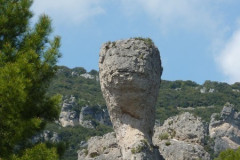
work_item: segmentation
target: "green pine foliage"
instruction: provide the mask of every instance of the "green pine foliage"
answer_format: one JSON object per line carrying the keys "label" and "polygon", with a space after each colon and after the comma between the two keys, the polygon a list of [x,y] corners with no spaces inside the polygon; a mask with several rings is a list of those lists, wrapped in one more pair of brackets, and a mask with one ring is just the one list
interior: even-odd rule
{"label": "green pine foliage", "polygon": [[218,157],[213,160],[239,160],[240,158],[240,148],[236,149],[238,150],[228,149],[226,150],[221,152]]}
{"label": "green pine foliage", "polygon": [[55,160],[59,159],[56,148],[48,148],[45,144],[41,143],[37,145],[32,148],[26,149],[26,150],[21,157],[14,156],[10,159],[13,160]]}
{"label": "green pine foliage", "polygon": [[29,138],[37,132],[43,129],[47,121],[51,121],[59,117],[59,108],[60,96],[47,96],[46,93],[50,83],[57,70],[56,63],[60,55],[59,51],[60,43],[60,37],[54,37],[52,41],[49,36],[52,31],[50,18],[43,14],[32,28],[29,23],[32,16],[30,9],[33,0],[0,0],[0,138],[0,158],[8,157],[13,153],[20,152],[25,147],[21,147],[21,150],[17,150],[15,146]]}

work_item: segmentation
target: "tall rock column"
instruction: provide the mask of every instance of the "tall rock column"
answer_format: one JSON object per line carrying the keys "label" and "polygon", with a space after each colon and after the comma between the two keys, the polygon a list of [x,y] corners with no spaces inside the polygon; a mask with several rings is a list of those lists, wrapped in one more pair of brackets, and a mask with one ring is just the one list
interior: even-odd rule
{"label": "tall rock column", "polygon": [[159,50],[158,50],[150,39],[132,38],[133,39],[114,41],[116,42],[110,42],[103,44],[100,53],[99,63],[100,73],[100,81],[102,92],[107,104],[110,116],[122,154],[124,160],[136,159],[140,160],[147,159],[151,160],[159,159],[159,153],[154,147],[152,143],[153,129],[155,121],[155,105],[157,98],[160,85],[160,79],[162,71],[160,56]]}

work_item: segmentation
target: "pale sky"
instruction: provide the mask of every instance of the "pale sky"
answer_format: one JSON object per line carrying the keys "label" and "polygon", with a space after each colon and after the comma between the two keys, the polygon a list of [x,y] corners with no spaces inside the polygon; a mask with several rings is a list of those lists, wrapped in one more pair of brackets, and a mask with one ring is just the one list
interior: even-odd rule
{"label": "pale sky", "polygon": [[76,67],[83,67],[89,70],[94,69],[98,70],[98,58],[100,47],[104,42],[130,38],[131,37],[148,37],[152,39],[157,47],[159,48],[164,70],[162,79],[169,80],[191,80],[201,84],[206,80],[219,81],[231,83],[240,82],[240,0],[138,0],[35,0],[32,9],[35,14],[34,21],[36,21],[38,16],[44,13],[49,15],[53,19],[54,35],[62,36],[62,42],[61,51],[63,55],[59,62],[59,65],[64,65],[71,68]]}

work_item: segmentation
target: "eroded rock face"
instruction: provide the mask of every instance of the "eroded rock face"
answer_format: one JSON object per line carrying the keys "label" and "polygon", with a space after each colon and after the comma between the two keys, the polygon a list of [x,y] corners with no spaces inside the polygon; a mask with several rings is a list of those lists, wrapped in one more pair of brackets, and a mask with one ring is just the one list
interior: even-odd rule
{"label": "eroded rock face", "polygon": [[201,120],[201,118],[195,116],[188,112],[185,112],[185,113],[175,116],[171,117],[166,120],[165,120],[163,125],[159,127],[156,127],[155,130],[154,138],[157,140],[161,134],[168,134],[170,139],[176,139],[180,141],[185,141],[185,142],[202,144],[204,140],[204,137],[206,134],[205,128]]}
{"label": "eroded rock face", "polygon": [[122,157],[120,149],[117,143],[116,135],[113,131],[112,133],[105,134],[104,136],[99,136],[91,137],[88,141],[88,145],[86,149],[81,149],[83,150],[78,151],[78,160],[104,160],[102,159],[109,160],[122,160]]}
{"label": "eroded rock face", "polygon": [[[158,94],[160,83],[160,79],[162,72],[162,70],[159,51],[152,42],[146,39],[129,39],[127,40],[122,40],[114,42],[105,43],[102,47],[100,53],[99,64],[100,72],[99,70],[101,88],[108,107],[109,114],[117,137],[118,143],[121,148],[123,159],[132,159],[137,156],[141,159],[157,159],[153,157],[154,151],[152,144],[153,129],[155,121],[155,105]],[[143,152],[132,153],[138,148],[142,148]],[[142,142],[147,142],[146,144]]]}
{"label": "eroded rock face", "polygon": [[64,100],[63,103],[61,111],[59,118],[59,123],[60,121],[61,126],[65,127],[70,126],[75,126],[75,125],[79,124],[78,119],[78,115],[76,111],[73,111],[74,106],[78,105],[77,104],[76,102],[76,98],[73,96],[71,96],[71,97]]}
{"label": "eroded rock face", "polygon": [[[155,160],[159,159],[172,160],[200,160],[198,159],[206,160],[210,160],[210,155],[204,149],[203,145],[201,145],[205,135],[206,130],[200,118],[194,116],[187,112],[180,115],[172,117],[166,120],[162,126],[155,126],[155,130],[153,138],[153,144],[158,148],[160,152],[162,157],[153,156],[146,158],[149,153],[144,151],[147,147],[143,146],[148,144],[142,140],[140,140],[143,145],[139,147],[136,146],[132,148],[133,156],[137,159],[148,159]],[[123,156],[121,152],[121,147],[117,144],[117,140],[113,133],[105,135],[101,137],[93,137],[88,141],[88,145],[87,149],[80,150],[78,153],[79,157],[78,160],[89,160],[94,157],[95,160],[106,159],[106,160],[115,159],[123,160]]]}
{"label": "eroded rock face", "polygon": [[205,160],[210,160],[210,156],[204,149],[204,147],[198,144],[183,142],[185,141],[179,141],[175,139],[171,139],[169,140],[163,140],[162,143],[159,143],[159,149],[161,153],[165,160],[200,160],[198,159]]}
{"label": "eroded rock face", "polygon": [[[99,106],[95,106],[93,107],[85,106],[87,107],[82,107],[79,118],[79,124],[84,127],[87,128],[95,128],[97,124],[95,124],[96,122],[91,119],[93,119],[100,123],[105,125],[112,126],[109,115],[107,109],[103,109]],[[90,118],[90,119],[87,118],[91,117]]]}
{"label": "eroded rock face", "polygon": [[107,107],[95,106],[90,106],[92,107],[86,106],[82,107],[80,113],[78,113],[74,110],[79,107],[77,103],[77,101],[75,97],[71,95],[70,97],[65,99],[63,102],[62,107],[59,118],[59,122],[62,127],[72,126],[73,127],[79,125],[80,125],[86,128],[95,128],[98,124],[96,123],[98,123],[110,126],[112,125],[110,119],[108,112],[106,108]]}
{"label": "eroded rock face", "polygon": [[205,151],[203,146],[202,145],[204,141],[204,138],[206,134],[206,130],[203,123],[202,124],[201,118],[195,116],[187,112],[183,113],[183,114],[168,118],[164,123],[163,125],[159,127],[155,127],[155,132],[153,137],[153,141],[154,145],[158,146],[160,152],[164,158],[164,159],[169,160],[196,160],[200,159],[205,160],[210,160],[210,155]]}
{"label": "eroded rock face", "polygon": [[215,154],[217,154],[221,151],[229,148],[236,149],[239,147],[240,147],[240,112],[237,112],[234,108],[234,106],[228,103],[223,107],[223,108],[222,112],[220,114],[214,113],[211,117],[211,119],[209,127],[209,133],[211,138],[214,139],[215,144],[214,146],[214,150]]}

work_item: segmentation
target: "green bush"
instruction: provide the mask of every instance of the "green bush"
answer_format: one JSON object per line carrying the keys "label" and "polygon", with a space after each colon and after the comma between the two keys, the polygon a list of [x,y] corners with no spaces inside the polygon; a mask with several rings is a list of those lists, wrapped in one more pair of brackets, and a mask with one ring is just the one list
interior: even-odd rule
{"label": "green bush", "polygon": [[139,153],[143,151],[145,146],[143,145],[139,145],[135,148],[132,148],[131,151],[133,154]]}
{"label": "green bush", "polygon": [[172,142],[168,141],[166,142],[165,143],[166,147],[167,146],[171,145],[171,143]]}
{"label": "green bush", "polygon": [[133,39],[145,41],[143,42],[150,47],[154,44],[153,43],[152,39],[148,38],[136,37]]}
{"label": "green bush", "polygon": [[226,150],[221,152],[218,157],[213,160],[240,160],[240,146],[237,150],[229,149]]}
{"label": "green bush", "polygon": [[26,149],[26,150],[23,155],[24,156],[18,157],[14,156],[11,160],[58,160],[59,158],[57,153],[57,149],[55,148],[46,148],[48,147],[44,144],[42,143],[40,144],[39,144],[33,147],[34,148]]}
{"label": "green bush", "polygon": [[91,154],[90,152],[90,157],[93,158],[98,156],[99,154],[96,152],[92,152]]}
{"label": "green bush", "polygon": [[159,135],[159,139],[162,140],[167,140],[169,138],[169,134],[167,133],[163,133]]}

